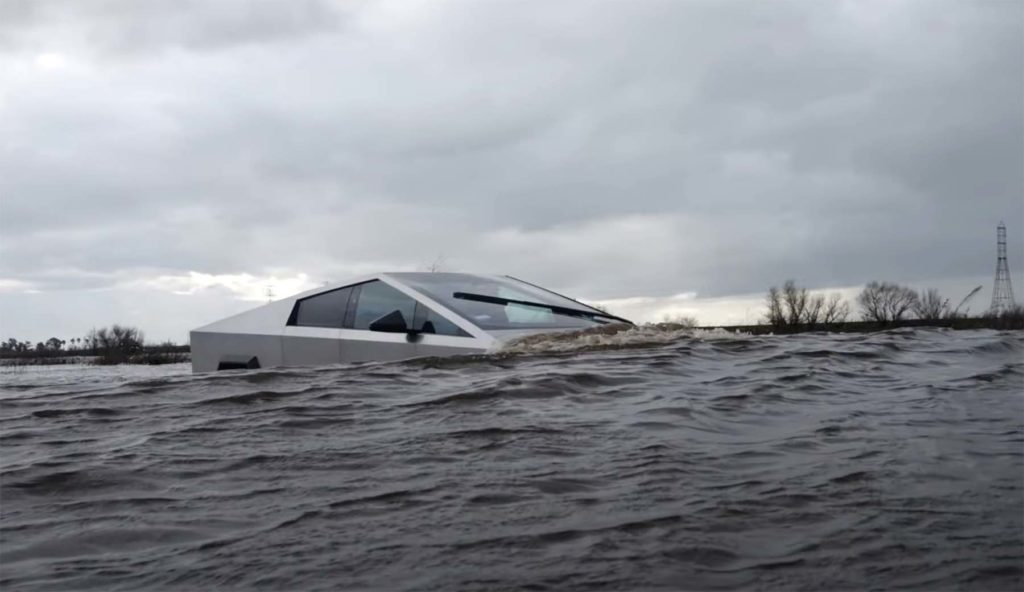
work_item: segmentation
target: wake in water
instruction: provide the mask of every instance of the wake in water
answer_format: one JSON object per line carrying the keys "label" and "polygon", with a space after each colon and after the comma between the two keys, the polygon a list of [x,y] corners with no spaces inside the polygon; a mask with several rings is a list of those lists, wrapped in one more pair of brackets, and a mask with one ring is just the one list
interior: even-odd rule
{"label": "wake in water", "polygon": [[639,325],[632,325],[618,323],[600,327],[574,331],[538,334],[517,339],[497,348],[494,353],[515,354],[530,354],[559,353],[592,350],[627,348],[638,348],[658,346],[686,339],[713,340],[741,339],[750,337],[748,333],[733,332],[718,328],[714,329],[698,329],[670,323]]}

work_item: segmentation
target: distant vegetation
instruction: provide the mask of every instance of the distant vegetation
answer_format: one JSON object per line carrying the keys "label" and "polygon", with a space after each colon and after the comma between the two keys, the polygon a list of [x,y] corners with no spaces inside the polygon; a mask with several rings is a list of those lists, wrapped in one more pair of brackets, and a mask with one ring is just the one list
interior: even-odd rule
{"label": "distant vegetation", "polygon": [[144,334],[138,328],[116,324],[108,328],[93,329],[84,337],[65,340],[53,337],[33,345],[28,341],[22,341],[12,338],[0,343],[0,358],[13,359],[15,363],[47,364],[76,363],[88,363],[106,365],[129,363],[140,364],[159,364],[189,361],[189,347],[167,341],[160,344],[145,345]]}
{"label": "distant vegetation", "polygon": [[694,329],[699,327],[699,322],[695,317],[678,314],[665,314],[660,325],[667,328],[676,329]]}
{"label": "distant vegetation", "polygon": [[134,327],[127,327],[116,324],[109,328],[104,327],[98,330],[94,329],[88,333],[85,339],[87,348],[95,352],[99,358],[99,363],[106,364],[116,364],[125,363],[143,352],[144,336],[140,330]]}
{"label": "distant vegetation", "polygon": [[850,312],[849,304],[844,301],[841,294],[835,293],[828,295],[812,295],[807,288],[798,287],[793,280],[787,280],[781,290],[774,286],[770,288],[766,298],[767,309],[766,316],[767,323],[777,328],[800,327],[810,330],[823,326],[846,322]]}
{"label": "distant vegetation", "polygon": [[1024,306],[1016,306],[1009,310],[972,317],[964,307],[980,291],[981,285],[974,289],[955,307],[934,288],[918,292],[908,287],[893,283],[873,281],[867,284],[856,298],[860,321],[851,321],[852,307],[839,293],[813,294],[806,288],[798,286],[793,280],[787,280],[781,289],[774,286],[767,291],[763,327],[779,332],[797,332],[817,330],[866,331],[902,326],[940,326],[958,328],[1024,329]]}

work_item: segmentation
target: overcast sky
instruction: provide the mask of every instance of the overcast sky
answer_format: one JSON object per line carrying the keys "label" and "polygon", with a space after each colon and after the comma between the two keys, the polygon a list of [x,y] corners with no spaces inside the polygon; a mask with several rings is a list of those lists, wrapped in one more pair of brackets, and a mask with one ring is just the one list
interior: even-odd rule
{"label": "overcast sky", "polygon": [[139,325],[151,340],[185,340],[189,329],[264,301],[268,285],[277,296],[369,271],[423,269],[439,258],[446,270],[509,273],[649,321],[671,311],[695,314],[706,323],[755,321],[762,291],[791,277],[814,289],[852,289],[874,279],[940,287],[956,299],[981,282],[986,286],[971,310],[987,308],[995,266],[995,225],[1005,220],[1018,302],[1024,295],[1024,5],[1019,1],[777,1],[409,2],[134,0],[3,0],[0,8],[0,336],[35,340],[83,335],[90,327],[119,322]]}

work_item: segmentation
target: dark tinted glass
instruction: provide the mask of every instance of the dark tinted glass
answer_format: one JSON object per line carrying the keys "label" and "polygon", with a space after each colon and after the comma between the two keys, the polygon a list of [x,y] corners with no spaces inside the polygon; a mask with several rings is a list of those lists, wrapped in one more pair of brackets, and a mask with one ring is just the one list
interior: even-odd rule
{"label": "dark tinted glass", "polygon": [[417,307],[416,329],[422,330],[425,334],[432,334],[449,336],[470,337],[470,335],[453,323],[429,308],[418,302]]}
{"label": "dark tinted glass", "polygon": [[342,328],[347,304],[353,288],[343,288],[301,300],[296,304],[297,308],[290,324],[301,326],[309,326],[335,328]]}
{"label": "dark tinted glass", "polygon": [[356,304],[353,328],[367,330],[372,322],[397,310],[402,314],[407,326],[411,327],[414,317],[414,312],[416,303],[414,299],[378,279],[361,285],[358,300]]}

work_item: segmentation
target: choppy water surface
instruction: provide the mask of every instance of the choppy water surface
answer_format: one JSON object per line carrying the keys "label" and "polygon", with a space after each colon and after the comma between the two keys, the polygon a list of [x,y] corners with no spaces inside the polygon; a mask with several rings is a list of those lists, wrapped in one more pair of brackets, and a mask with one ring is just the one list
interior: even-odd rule
{"label": "choppy water surface", "polygon": [[814,589],[879,588],[1011,590],[1024,584],[1024,337],[1020,332],[904,330],[872,335],[731,336],[719,333],[647,334],[533,345],[514,355],[190,376],[188,367],[4,369],[0,405],[0,585],[5,589],[545,589]]}

